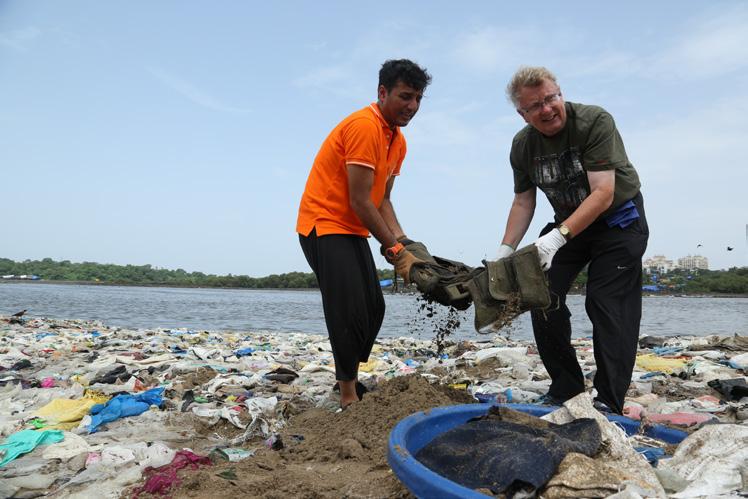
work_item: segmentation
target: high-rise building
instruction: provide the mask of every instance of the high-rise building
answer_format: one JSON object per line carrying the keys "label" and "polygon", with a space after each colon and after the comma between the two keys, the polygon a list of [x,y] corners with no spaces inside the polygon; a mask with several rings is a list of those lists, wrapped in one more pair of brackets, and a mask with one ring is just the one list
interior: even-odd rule
{"label": "high-rise building", "polygon": [[678,267],[687,270],[691,271],[697,269],[708,270],[708,258],[698,255],[689,255],[678,259]]}
{"label": "high-rise building", "polygon": [[652,257],[647,259],[642,262],[644,270],[649,274],[653,273],[666,273],[676,267],[672,260],[667,259],[664,255],[655,255]]}

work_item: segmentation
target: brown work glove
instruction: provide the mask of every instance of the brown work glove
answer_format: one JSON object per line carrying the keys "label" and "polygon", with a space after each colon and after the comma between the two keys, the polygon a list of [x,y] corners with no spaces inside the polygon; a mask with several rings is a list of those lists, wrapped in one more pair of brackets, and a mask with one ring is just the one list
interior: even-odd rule
{"label": "brown work glove", "polygon": [[[388,255],[386,246],[381,244],[380,249],[380,254],[386,258],[387,262],[394,265],[395,261],[395,258]],[[415,242],[407,238],[408,237],[404,235],[397,238],[396,242],[401,244],[406,247],[411,244]]]}
{"label": "brown work glove", "polygon": [[406,285],[410,283],[410,271],[413,264],[417,262],[423,262],[406,249],[402,249],[396,256],[393,263],[395,267],[396,274],[403,278]]}

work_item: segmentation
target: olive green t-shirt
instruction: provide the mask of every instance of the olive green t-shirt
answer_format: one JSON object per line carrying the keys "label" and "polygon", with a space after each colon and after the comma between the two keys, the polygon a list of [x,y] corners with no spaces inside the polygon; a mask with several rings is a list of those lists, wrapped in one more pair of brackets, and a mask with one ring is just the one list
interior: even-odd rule
{"label": "olive green t-shirt", "polygon": [[620,135],[610,114],[600,107],[566,102],[567,121],[563,130],[552,137],[546,137],[529,124],[515,135],[513,140],[510,157],[514,175],[514,193],[524,192],[535,186],[541,189],[546,195],[555,212],[558,222],[568,218],[591,192],[586,171],[615,170],[615,189],[613,204],[601,217],[612,212],[639,192],[640,184],[637,172],[629,161]]}

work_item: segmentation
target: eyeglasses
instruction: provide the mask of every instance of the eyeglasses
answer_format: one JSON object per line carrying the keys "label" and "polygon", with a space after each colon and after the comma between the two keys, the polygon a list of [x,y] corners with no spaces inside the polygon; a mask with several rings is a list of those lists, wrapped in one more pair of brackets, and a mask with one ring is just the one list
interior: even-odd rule
{"label": "eyeglasses", "polygon": [[541,102],[537,102],[526,108],[519,108],[523,113],[528,114],[532,114],[536,113],[540,111],[546,106],[550,106],[557,102],[561,97],[561,92],[547,95]]}

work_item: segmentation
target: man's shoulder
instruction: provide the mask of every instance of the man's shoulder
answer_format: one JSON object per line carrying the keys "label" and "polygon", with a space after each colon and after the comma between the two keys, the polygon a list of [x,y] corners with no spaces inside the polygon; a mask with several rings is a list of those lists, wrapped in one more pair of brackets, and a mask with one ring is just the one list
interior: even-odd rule
{"label": "man's shoulder", "polygon": [[591,125],[596,122],[602,117],[613,117],[603,107],[596,105],[583,104],[571,102],[567,102],[568,106],[567,114],[569,118],[575,120],[579,126]]}
{"label": "man's shoulder", "polygon": [[378,123],[378,118],[375,113],[371,106],[367,106],[353,112],[343,119],[341,123],[345,123],[355,121],[368,121],[374,123]]}
{"label": "man's shoulder", "polygon": [[531,125],[527,125],[516,133],[513,139],[513,146],[521,146],[527,143],[528,140],[537,132]]}
{"label": "man's shoulder", "polygon": [[353,128],[360,129],[370,132],[376,132],[380,127],[378,118],[373,110],[368,106],[355,111],[350,114],[340,122],[336,128],[340,131]]}

